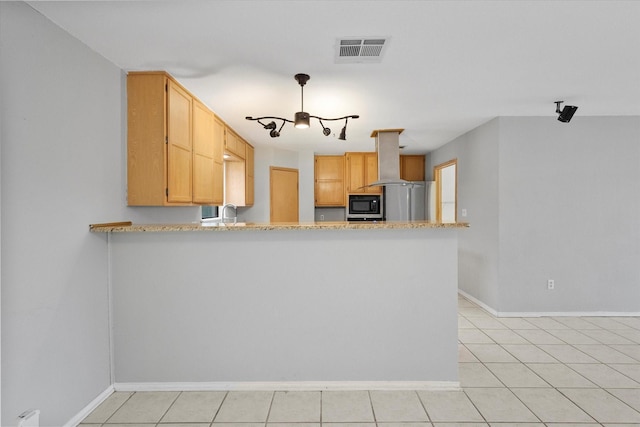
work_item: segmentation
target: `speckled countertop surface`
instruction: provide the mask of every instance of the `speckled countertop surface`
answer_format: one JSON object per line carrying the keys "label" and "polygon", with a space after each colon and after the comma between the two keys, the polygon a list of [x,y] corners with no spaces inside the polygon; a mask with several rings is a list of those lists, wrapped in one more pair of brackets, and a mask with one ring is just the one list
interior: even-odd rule
{"label": "speckled countertop surface", "polygon": [[331,230],[372,229],[406,229],[429,228],[469,228],[469,223],[437,223],[426,221],[398,222],[342,222],[320,222],[298,223],[248,223],[226,224],[222,226],[201,225],[200,223],[170,224],[133,224],[129,222],[97,224],[90,224],[90,232],[163,232],[186,231],[204,231],[208,232],[231,231],[241,231],[298,230],[313,230],[318,229]]}

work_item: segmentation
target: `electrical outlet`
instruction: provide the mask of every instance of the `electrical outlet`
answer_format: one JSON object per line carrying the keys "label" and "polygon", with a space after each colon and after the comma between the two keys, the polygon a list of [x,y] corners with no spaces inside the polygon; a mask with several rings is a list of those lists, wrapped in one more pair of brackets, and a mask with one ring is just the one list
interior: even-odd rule
{"label": "electrical outlet", "polygon": [[467,209],[461,209],[461,213],[462,217],[466,217],[467,215]]}
{"label": "electrical outlet", "polygon": [[320,215],[320,220],[323,221],[324,221],[324,215]]}
{"label": "electrical outlet", "polygon": [[554,290],[555,288],[555,281],[552,279],[548,279],[547,284],[548,291],[549,290]]}

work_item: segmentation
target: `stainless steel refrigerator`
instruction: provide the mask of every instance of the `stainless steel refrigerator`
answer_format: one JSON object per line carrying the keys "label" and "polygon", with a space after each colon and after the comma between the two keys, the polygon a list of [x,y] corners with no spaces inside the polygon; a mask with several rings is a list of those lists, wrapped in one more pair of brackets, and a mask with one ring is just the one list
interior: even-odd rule
{"label": "stainless steel refrigerator", "polygon": [[408,221],[423,220],[427,219],[428,205],[429,199],[426,195],[430,192],[431,182],[408,182],[404,184],[390,184],[384,186],[385,214],[386,221]]}

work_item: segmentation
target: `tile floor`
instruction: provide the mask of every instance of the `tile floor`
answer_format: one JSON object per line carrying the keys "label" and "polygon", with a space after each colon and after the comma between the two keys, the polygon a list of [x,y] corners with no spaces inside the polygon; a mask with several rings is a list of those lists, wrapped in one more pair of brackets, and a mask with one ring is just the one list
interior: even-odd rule
{"label": "tile floor", "polygon": [[640,318],[592,317],[495,318],[468,300],[459,297],[459,368],[462,391],[308,391],[158,392],[115,392],[82,422],[81,427],[321,427],[380,427],[529,426],[640,426]]}

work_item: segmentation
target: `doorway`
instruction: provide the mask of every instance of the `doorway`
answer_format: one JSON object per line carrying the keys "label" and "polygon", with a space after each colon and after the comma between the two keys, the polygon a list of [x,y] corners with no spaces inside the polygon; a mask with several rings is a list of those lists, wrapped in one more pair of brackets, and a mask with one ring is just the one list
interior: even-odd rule
{"label": "doorway", "polygon": [[436,221],[444,223],[453,223],[457,222],[457,158],[447,162],[434,166],[434,179],[436,183]]}
{"label": "doorway", "polygon": [[277,167],[270,167],[270,222],[299,222],[299,206],[298,185],[299,173],[297,169]]}

